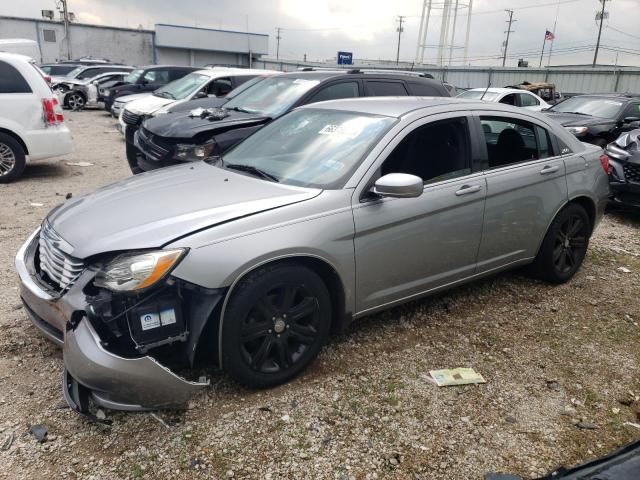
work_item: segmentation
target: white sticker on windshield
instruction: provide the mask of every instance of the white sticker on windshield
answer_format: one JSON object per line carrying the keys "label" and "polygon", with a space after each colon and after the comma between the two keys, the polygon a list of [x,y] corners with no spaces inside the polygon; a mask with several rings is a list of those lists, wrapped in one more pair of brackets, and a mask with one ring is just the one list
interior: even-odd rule
{"label": "white sticker on windshield", "polygon": [[350,139],[353,139],[359,136],[362,131],[362,127],[355,125],[335,125],[329,124],[322,128],[318,133],[324,135],[334,135],[346,137]]}

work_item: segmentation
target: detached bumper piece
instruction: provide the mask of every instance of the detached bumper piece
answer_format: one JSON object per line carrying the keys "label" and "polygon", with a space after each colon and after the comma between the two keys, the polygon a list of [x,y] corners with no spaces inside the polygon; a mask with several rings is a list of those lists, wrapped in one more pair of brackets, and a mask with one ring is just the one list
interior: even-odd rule
{"label": "detached bumper piece", "polygon": [[137,411],[182,408],[193,394],[208,386],[208,382],[191,382],[180,377],[150,357],[128,358],[121,357],[105,350],[96,332],[87,319],[83,318],[74,329],[65,332],[64,351],[65,372],[63,389],[66,401],[72,409],[83,414],[89,414],[89,399],[101,407],[118,410]]}

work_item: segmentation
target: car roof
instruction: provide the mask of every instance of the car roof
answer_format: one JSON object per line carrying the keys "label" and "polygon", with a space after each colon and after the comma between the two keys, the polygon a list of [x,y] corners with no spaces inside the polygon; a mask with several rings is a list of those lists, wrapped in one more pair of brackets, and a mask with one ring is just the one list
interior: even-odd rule
{"label": "car roof", "polygon": [[144,65],[135,67],[135,69],[143,70],[166,69],[182,69],[195,71],[203,69],[200,67],[183,66],[173,65]]}
{"label": "car roof", "polygon": [[475,88],[467,90],[468,91],[485,91],[485,90],[489,93],[520,93],[524,92],[531,93],[533,92],[528,92],[525,90],[512,88],[500,87],[494,87],[492,88]]}
{"label": "car roof", "polygon": [[250,76],[269,75],[279,73],[271,70],[255,69],[229,68],[205,68],[192,72],[212,77],[210,78],[215,78],[227,76]]}
{"label": "car roof", "polygon": [[628,100],[638,100],[640,97],[640,95],[631,94],[625,93],[594,93],[592,94],[587,94],[575,95],[569,98],[582,97],[588,97],[608,99]]}
{"label": "car roof", "polygon": [[325,101],[306,105],[300,108],[308,108],[313,109],[318,108],[330,110],[339,110],[366,114],[381,115],[398,118],[418,109],[453,104],[477,105],[484,109],[488,108],[486,102],[474,101],[452,97],[421,97],[399,96],[397,97],[363,97],[347,99]]}

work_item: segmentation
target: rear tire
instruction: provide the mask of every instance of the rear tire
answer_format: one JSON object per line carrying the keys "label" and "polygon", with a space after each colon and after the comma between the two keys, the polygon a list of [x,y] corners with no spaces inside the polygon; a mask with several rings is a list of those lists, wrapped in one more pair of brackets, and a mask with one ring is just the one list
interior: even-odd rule
{"label": "rear tire", "polygon": [[86,104],[86,100],[84,96],[77,92],[76,92],[65,95],[65,106],[74,111],[80,111],[84,109]]}
{"label": "rear tire", "polygon": [[591,233],[591,226],[588,214],[583,207],[577,204],[570,204],[559,212],[551,224],[546,234],[539,252],[531,268],[533,275],[545,281],[555,284],[563,284],[572,278],[581,266],[586,254]]}
{"label": "rear tire", "polygon": [[241,281],[232,293],[225,311],[221,335],[222,360],[223,368],[234,381],[251,388],[268,388],[284,383],[297,375],[311,364],[328,338],[331,320],[331,303],[329,291],[321,278],[313,271],[303,266],[290,263],[282,263],[262,268],[249,274]]}
{"label": "rear tire", "polygon": [[8,183],[13,181],[20,177],[25,169],[26,163],[25,151],[20,143],[14,138],[4,133],[0,133],[0,183]]}

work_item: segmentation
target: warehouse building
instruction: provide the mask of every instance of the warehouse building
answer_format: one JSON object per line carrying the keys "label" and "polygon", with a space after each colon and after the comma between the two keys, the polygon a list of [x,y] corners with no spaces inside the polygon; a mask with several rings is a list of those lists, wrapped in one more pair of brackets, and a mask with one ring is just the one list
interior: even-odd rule
{"label": "warehouse building", "polygon": [[153,30],[123,28],[79,23],[74,22],[70,24],[67,40],[63,23],[55,20],[0,16],[0,38],[21,38],[35,40],[40,47],[41,57],[36,60],[46,63],[89,56],[107,58],[111,61],[134,65],[157,64],[171,64],[197,66],[208,64],[243,66],[249,66],[249,58],[255,60],[268,53],[268,35],[165,24],[157,24]]}

